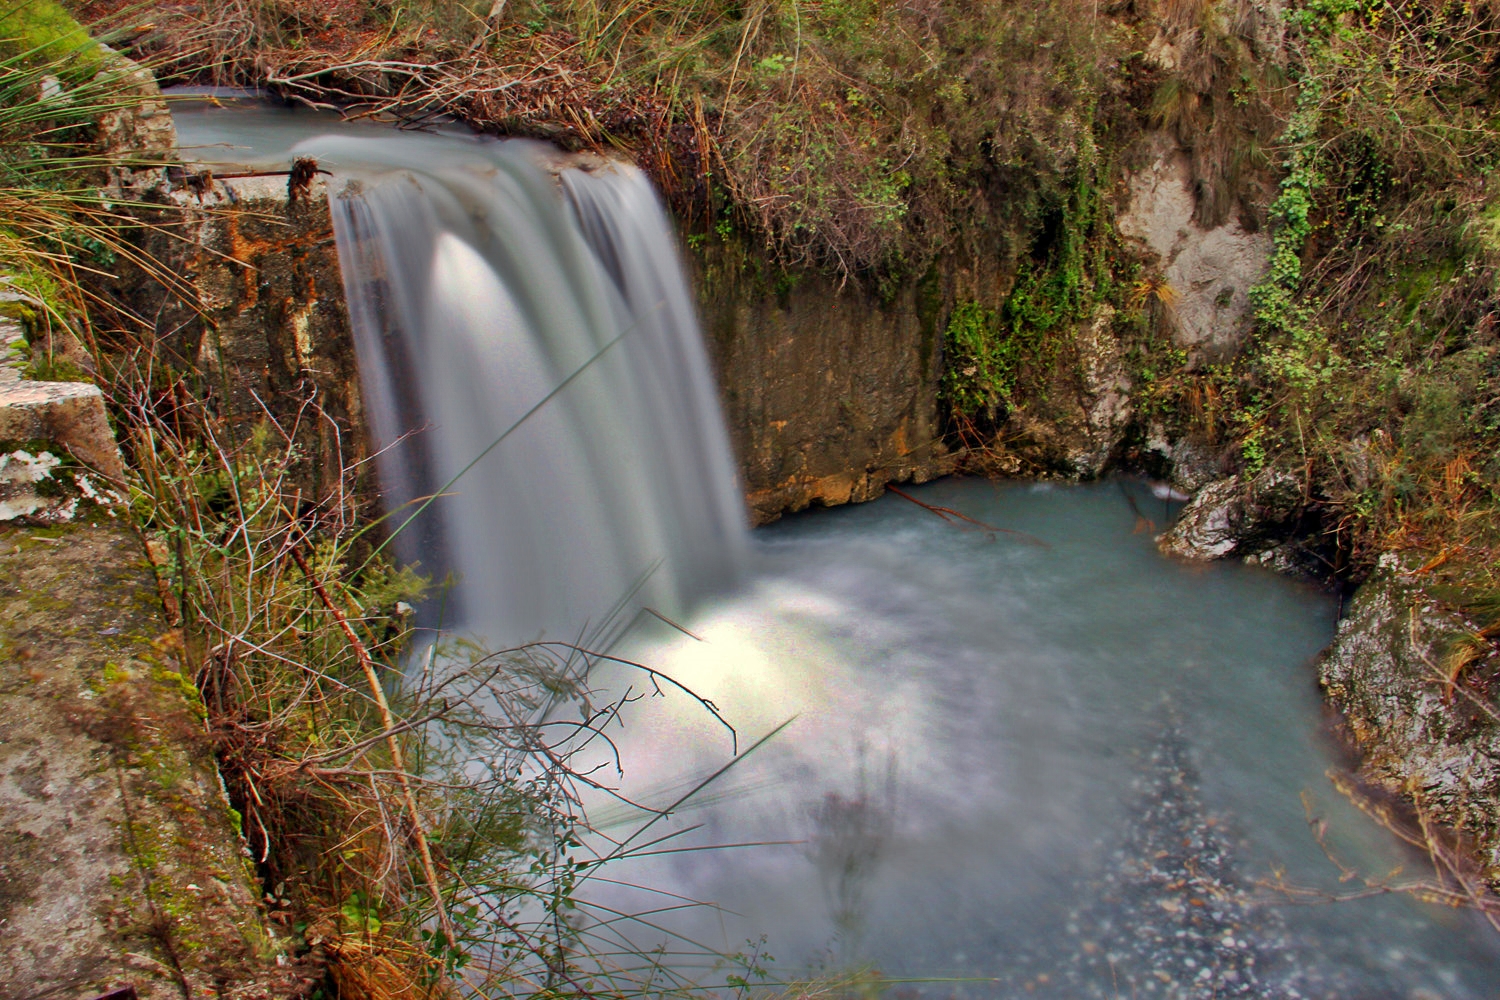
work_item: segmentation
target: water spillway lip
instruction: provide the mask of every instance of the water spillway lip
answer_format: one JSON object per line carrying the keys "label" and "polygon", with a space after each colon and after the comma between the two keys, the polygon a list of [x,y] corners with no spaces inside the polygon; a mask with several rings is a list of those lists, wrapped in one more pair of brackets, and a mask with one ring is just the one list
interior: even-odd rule
{"label": "water spillway lip", "polygon": [[[396,120],[357,115],[351,109],[344,111],[315,109],[271,100],[261,92],[236,88],[171,88],[168,93],[183,160],[212,168],[215,173],[238,172],[261,173],[289,169],[299,153],[297,147],[308,140],[330,136],[387,139],[403,136],[425,141],[449,140],[458,144],[493,141],[456,122],[428,122],[421,128],[401,128]],[[318,155],[320,165],[338,167],[339,160]]]}
{"label": "water spillway lip", "polygon": [[170,101],[181,102],[196,101],[207,103],[230,101],[250,101],[270,104],[273,96],[259,89],[216,85],[180,85],[162,88],[162,95]]}
{"label": "water spillway lip", "polygon": [[[569,152],[533,139],[508,139],[482,134],[452,118],[423,118],[418,127],[390,115],[378,117],[362,114],[356,106],[339,110],[317,109],[277,100],[274,95],[248,88],[200,86],[166,88],[184,160],[211,167],[218,176],[231,172],[263,173],[289,169],[303,142],[330,137],[386,140],[401,136],[452,140],[448,153],[499,142],[514,150],[524,149],[537,167],[556,178],[573,169],[592,175],[630,165],[629,159],[597,151]],[[326,148],[307,150],[319,160],[321,166],[361,166],[351,147],[336,155]]]}
{"label": "water spillway lip", "polygon": [[451,131],[471,135],[480,135],[455,116],[427,112],[404,114],[401,106],[379,109],[353,102],[342,105],[330,103],[313,106],[263,89],[214,85],[179,85],[162,88],[162,96],[175,108],[237,110],[243,111],[259,109],[284,115],[296,114],[305,120],[321,119],[334,125],[352,122],[370,123],[404,131],[431,132]]}

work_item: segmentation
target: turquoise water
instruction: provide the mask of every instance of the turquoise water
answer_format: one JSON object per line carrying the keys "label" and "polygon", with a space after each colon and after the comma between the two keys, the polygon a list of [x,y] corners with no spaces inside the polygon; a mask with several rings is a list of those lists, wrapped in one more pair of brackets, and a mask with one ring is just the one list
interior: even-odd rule
{"label": "turquoise water", "polygon": [[[1341,766],[1316,687],[1313,659],[1331,637],[1337,608],[1328,594],[1243,565],[1183,566],[1159,557],[1151,538],[1175,512],[1130,480],[1073,487],[950,480],[910,489],[923,502],[951,507],[1005,532],[947,521],[894,494],[864,506],[807,512],[753,533],[751,574],[735,595],[702,602],[682,633],[644,616],[618,651],[664,671],[719,707],[734,735],[697,702],[626,667],[595,672],[596,698],[633,697],[591,779],[617,788],[586,803],[600,854],[645,827],[651,815],[617,797],[662,810],[726,768],[585,882],[578,917],[582,940],[597,952],[661,948],[661,983],[678,978],[723,986],[735,967],[714,964],[713,952],[748,952],[770,980],[864,968],[904,982],[888,988],[893,996],[1493,998],[1500,962],[1494,935],[1471,916],[1392,895],[1300,906],[1270,881],[1339,896],[1364,889],[1367,878],[1421,876],[1424,865],[1340,795],[1326,773]],[[226,107],[186,104],[174,112],[191,154],[222,169],[285,167],[293,146],[325,131],[389,142],[389,127],[232,102]],[[401,149],[445,157],[487,145],[469,136],[404,135]],[[324,167],[359,169],[358,143],[320,148]],[[494,528],[519,545],[494,502],[483,503],[470,538]],[[1357,876],[1346,881],[1309,831],[1308,815],[1327,821],[1327,847]],[[469,572],[467,600],[496,607],[504,600]],[[451,267],[437,272],[473,301],[478,284]],[[579,546],[582,568],[597,567],[601,546]],[[485,422],[447,421],[488,441]],[[508,558],[486,561],[516,575]]]}
{"label": "turquoise water", "polygon": [[[1243,564],[1184,566],[1158,556],[1151,535],[1172,512],[1135,481],[1059,486],[951,480],[912,489],[913,496],[1032,538],[947,522],[896,495],[860,507],[808,512],[754,533],[756,571],[744,591],[682,622],[698,639],[652,624],[629,651],[713,701],[736,730],[740,750],[785,722],[785,728],[647,833],[656,854],[607,866],[608,878],[674,895],[604,883],[585,891],[600,906],[651,914],[650,924],[594,922],[600,942],[621,935],[637,946],[663,945],[682,969],[706,975],[695,949],[747,950],[765,934],[772,978],[864,966],[893,977],[960,981],[904,984],[921,995],[1493,996],[1497,953],[1489,932],[1467,914],[1434,908],[1400,895],[1304,907],[1264,884],[1280,871],[1288,883],[1344,894],[1352,889],[1310,833],[1304,799],[1329,824],[1328,844],[1345,864],[1373,877],[1422,866],[1339,794],[1325,773],[1339,764],[1316,688],[1314,658],[1334,632],[1336,601],[1318,590]],[[670,693],[631,704],[614,736],[624,766],[618,789],[634,801],[662,809],[733,757],[729,732],[689,698]],[[643,813],[601,797],[590,817],[617,839],[644,821]],[[637,673],[624,669],[595,677],[602,697],[651,690]],[[715,851],[677,850],[712,844],[764,844]]]}

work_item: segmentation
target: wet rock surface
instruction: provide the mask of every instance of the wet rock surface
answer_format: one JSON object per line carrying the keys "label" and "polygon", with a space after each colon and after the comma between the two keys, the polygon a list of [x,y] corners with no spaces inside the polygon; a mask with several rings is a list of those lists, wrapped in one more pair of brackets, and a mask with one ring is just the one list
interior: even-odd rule
{"label": "wet rock surface", "polygon": [[1181,513],[1174,524],[1157,538],[1158,547],[1164,555],[1192,561],[1203,561],[1256,554],[1281,542],[1280,533],[1298,517],[1304,503],[1301,484],[1293,476],[1274,470],[1267,470],[1252,478],[1234,476],[1205,485]]}

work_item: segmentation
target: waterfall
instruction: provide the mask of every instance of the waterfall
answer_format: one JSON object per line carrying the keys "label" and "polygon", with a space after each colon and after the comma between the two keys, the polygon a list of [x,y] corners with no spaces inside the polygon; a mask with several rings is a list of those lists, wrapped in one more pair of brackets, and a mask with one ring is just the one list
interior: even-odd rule
{"label": "waterfall", "polygon": [[427,621],[504,646],[543,637],[605,644],[645,606],[667,613],[735,579],[746,545],[744,508],[705,350],[665,215],[644,175],[626,164],[558,171],[534,143],[456,142],[443,147],[404,140],[329,137],[305,144],[298,150],[345,165],[330,187],[330,201],[369,425],[379,449],[378,472],[400,559],[458,585],[426,608]]}

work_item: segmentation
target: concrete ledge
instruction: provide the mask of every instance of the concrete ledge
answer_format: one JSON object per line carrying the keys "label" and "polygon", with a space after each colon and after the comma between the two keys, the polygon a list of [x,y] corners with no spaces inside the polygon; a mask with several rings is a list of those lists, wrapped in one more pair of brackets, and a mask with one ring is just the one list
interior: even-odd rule
{"label": "concrete ledge", "polygon": [[[125,471],[121,455],[108,420],[103,396],[98,387],[87,383],[33,381],[24,379],[16,364],[0,364],[0,440],[24,441],[44,439],[64,449],[86,466],[115,481],[122,481]],[[20,328],[14,321],[0,320],[0,351],[8,356],[12,344],[23,338]]]}
{"label": "concrete ledge", "polygon": [[0,770],[0,997],[81,1000],[128,983],[143,1000],[224,997],[244,999],[295,996],[259,907],[259,892],[215,771],[180,633],[168,629],[137,536],[121,525],[96,524],[37,529],[0,526]]}

